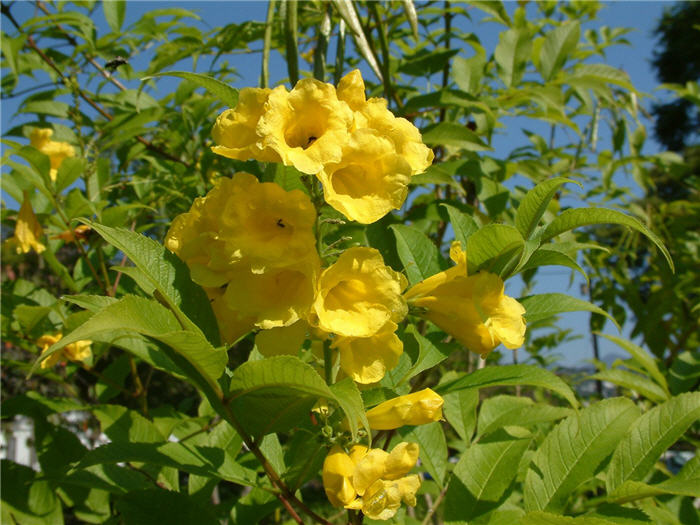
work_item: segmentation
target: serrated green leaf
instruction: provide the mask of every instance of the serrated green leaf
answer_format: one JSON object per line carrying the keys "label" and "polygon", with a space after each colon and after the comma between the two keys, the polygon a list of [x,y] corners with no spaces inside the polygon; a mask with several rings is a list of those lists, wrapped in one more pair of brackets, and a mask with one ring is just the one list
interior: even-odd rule
{"label": "serrated green leaf", "polygon": [[614,369],[602,370],[592,375],[589,378],[602,381],[607,381],[627,389],[632,390],[652,401],[661,402],[668,400],[670,396],[658,385],[649,379],[637,373],[619,368],[612,368]]}
{"label": "serrated green leaf", "polygon": [[580,36],[580,24],[576,20],[563,23],[551,31],[546,34],[544,42],[541,49],[540,58],[540,70],[545,81],[551,80],[561,69],[572,52],[576,49]]}
{"label": "serrated green leaf", "polygon": [[551,200],[563,184],[570,183],[578,183],[574,180],[561,177],[557,177],[543,181],[527,192],[521,201],[516,213],[515,220],[515,226],[521,234],[524,239],[530,239],[538,224],[545,212]]}
{"label": "serrated green leaf", "polygon": [[448,453],[445,435],[442,427],[439,421],[427,424],[421,425],[401,431],[402,439],[409,442],[416,442],[419,446],[421,464],[442,489],[444,485],[445,478],[447,471]]}
{"label": "serrated green leaf", "polygon": [[366,431],[368,436],[371,436],[371,432],[364,408],[364,404],[360,392],[355,383],[351,378],[346,378],[329,386],[334,395],[336,401],[345,413],[354,440],[357,440],[357,431],[360,424]]}
{"label": "serrated green leaf", "polygon": [[544,266],[550,266],[554,265],[567,267],[578,272],[588,281],[588,276],[574,258],[563,252],[555,249],[550,249],[556,244],[546,244],[532,253],[522,265],[517,267],[516,272],[523,272],[527,270],[534,269]]}
{"label": "serrated green leaf", "polygon": [[666,495],[675,495],[686,496],[696,498],[700,497],[700,478],[681,479],[671,478],[663,482],[651,485],[637,481],[627,481],[608,495],[608,500],[619,504],[623,504],[651,497]]}
{"label": "serrated green leaf", "polygon": [[422,130],[422,138],[425,143],[432,146],[438,145],[449,146],[469,151],[484,151],[492,149],[486,144],[481,139],[477,134],[470,130],[465,126],[451,122],[443,122],[430,126]]}
{"label": "serrated green leaf", "polygon": [[520,426],[526,428],[535,424],[553,421],[567,417],[573,414],[572,409],[542,404],[534,404],[530,398],[525,397],[503,396],[488,397],[483,403],[479,412],[477,431],[478,435],[484,435],[497,430],[506,426]]}
{"label": "serrated green leaf", "polygon": [[87,164],[85,159],[78,157],[70,157],[63,160],[59,166],[55,183],[57,192],[60,192],[68,187],[76,181],[76,179],[82,175]]}
{"label": "serrated green leaf", "polygon": [[568,499],[578,486],[592,478],[599,464],[607,457],[620,441],[629,427],[639,416],[639,410],[631,400],[623,398],[612,398],[595,403],[568,418],[554,428],[547,436],[536,452],[526,476],[524,488],[525,510],[548,510],[556,512],[562,511]]}
{"label": "serrated green leaf", "polygon": [[155,74],[142,78],[142,82],[149,79],[157,77],[169,76],[182,78],[192,82],[208,91],[213,95],[219,99],[222,103],[230,108],[235,108],[238,102],[238,90],[219,80],[204,74],[182,71],[170,71]]}
{"label": "serrated green leaf", "polygon": [[414,325],[409,325],[406,329],[405,334],[414,338],[418,346],[419,352],[414,363],[406,372],[401,379],[396,382],[396,386],[399,386],[406,382],[420,373],[433,367],[446,359],[449,355],[449,350],[443,345],[435,344],[427,338],[420,334]]}
{"label": "serrated green leaf", "polygon": [[608,493],[612,493],[626,481],[642,481],[651,470],[661,454],[677,441],[688,428],[692,424],[700,418],[700,392],[679,395],[664,403],[653,408],[643,415],[632,425],[624,439],[620,442],[613,454],[606,478],[606,486]]}
{"label": "serrated green leaf", "polygon": [[467,242],[470,236],[478,231],[479,228],[475,220],[471,216],[452,206],[444,203],[440,205],[445,208],[448,213],[455,235],[455,240],[460,241],[463,249],[467,247]]}
{"label": "serrated green leaf", "polygon": [[126,6],[126,1],[117,0],[103,1],[101,5],[102,5],[106,21],[110,27],[114,32],[119,32],[124,21]]}
{"label": "serrated green leaf", "polygon": [[598,224],[619,224],[630,228],[643,234],[657,246],[666,259],[671,270],[674,271],[674,264],[668,251],[659,237],[636,219],[632,217],[615,210],[602,208],[574,208],[566,210],[554,219],[547,227],[542,236],[542,242],[549,240],[564,232],[583,226]]}
{"label": "serrated green leaf", "polygon": [[207,381],[215,390],[219,389],[216,381],[222,374],[228,359],[225,349],[214,349],[200,332],[182,330],[180,324],[171,311],[153,300],[135,296],[127,296],[101,310],[79,327],[50,347],[46,354],[42,355],[42,359],[61,349],[68,344],[81,340],[95,340],[101,333],[119,331],[128,331],[151,337],[169,346],[188,361]]}
{"label": "serrated green leaf", "polygon": [[202,331],[210,342],[217,347],[220,343],[217,322],[206,294],[203,289],[191,280],[188,267],[176,256],[159,243],[143,235],[120,228],[113,228],[89,221],[82,221],[96,231],[108,242],[123,252],[145,276],[154,288],[143,290],[150,294],[155,294],[154,289],[159,293],[159,300],[163,299],[184,328],[195,332]]}
{"label": "serrated green leaf", "polygon": [[503,497],[507,496],[507,490],[517,473],[519,461],[531,441],[531,437],[515,437],[502,430],[470,446],[461,457],[454,470],[445,498],[444,518],[447,523],[470,521],[500,506]]}
{"label": "serrated green leaf", "polygon": [[444,417],[457,433],[462,440],[468,443],[470,442],[475,429],[477,417],[476,410],[479,400],[479,393],[478,389],[468,389],[454,392],[444,393],[442,396],[444,401],[443,410]]}
{"label": "serrated green leaf", "polygon": [[535,322],[552,317],[561,313],[579,311],[587,311],[599,314],[608,318],[619,330],[620,326],[612,316],[600,308],[587,301],[564,294],[560,293],[550,293],[548,294],[539,294],[521,298],[517,300],[526,308],[525,319],[529,322]]}
{"label": "serrated green leaf", "polygon": [[393,230],[396,240],[396,244],[399,257],[404,267],[410,285],[413,285],[441,271],[444,265],[438,250],[434,243],[424,234],[412,226],[396,224],[389,227]]}
{"label": "serrated green leaf", "polygon": [[295,357],[287,356],[278,356],[262,360],[246,362],[234,371],[231,378],[227,399],[230,399],[231,409],[245,430],[255,439],[272,432],[287,431],[309,418],[310,410],[319,399],[324,398],[337,403],[336,397],[318,373],[309,365]]}
{"label": "serrated green leaf", "polygon": [[451,381],[438,385],[436,392],[443,394],[468,389],[476,389],[497,386],[525,385],[545,388],[557,393],[567,400],[575,409],[579,404],[569,385],[560,378],[548,370],[532,365],[519,365],[492,366],[477,370]]}
{"label": "serrated green leaf", "polygon": [[654,358],[647,352],[639,346],[626,339],[619,337],[600,333],[601,336],[615,343],[628,352],[637,363],[642,366],[665,392],[669,395],[668,385],[664,376],[659,369]]}
{"label": "serrated green leaf", "polygon": [[480,270],[485,270],[502,276],[515,266],[524,248],[525,241],[516,228],[508,225],[494,223],[485,226],[468,237],[466,249],[468,264],[468,273],[473,274]]}
{"label": "serrated green leaf", "polygon": [[514,87],[518,85],[524,73],[526,64],[529,57],[532,44],[530,32],[524,29],[512,28],[505,31],[501,32],[499,36],[499,42],[495,49],[494,54],[495,61],[498,66],[499,75],[501,79],[507,87]]}

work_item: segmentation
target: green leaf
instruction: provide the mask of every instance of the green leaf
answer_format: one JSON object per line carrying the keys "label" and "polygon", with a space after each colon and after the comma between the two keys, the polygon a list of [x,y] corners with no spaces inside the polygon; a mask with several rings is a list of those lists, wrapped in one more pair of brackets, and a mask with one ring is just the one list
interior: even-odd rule
{"label": "green leaf", "polygon": [[479,227],[473,217],[450,205],[444,203],[440,205],[445,208],[448,213],[455,236],[455,240],[460,241],[463,249],[467,247],[467,242],[470,236],[478,231]]}
{"label": "green leaf", "polygon": [[193,497],[177,492],[152,488],[147,490],[130,492],[114,501],[116,508],[119,512],[124,523],[132,525],[151,525],[155,523],[167,523],[171,525],[185,525],[195,523],[203,525],[217,525],[221,522],[214,513],[211,504],[203,505]]}
{"label": "green leaf", "polygon": [[444,485],[445,478],[447,471],[448,453],[445,435],[442,426],[439,422],[435,422],[404,429],[400,433],[404,441],[413,442],[419,444],[421,464],[442,489]]}
{"label": "green leaf", "polygon": [[87,164],[85,159],[77,157],[73,157],[64,159],[58,169],[56,181],[55,180],[56,191],[60,192],[75,182],[83,173]]}
{"label": "green leaf", "polygon": [[529,397],[518,397],[501,395],[488,398],[483,403],[479,412],[478,421],[478,435],[484,435],[507,426],[515,426],[528,427],[535,424],[553,421],[567,417],[573,414],[572,409],[544,404],[535,404]]}
{"label": "green leaf", "polygon": [[643,234],[657,246],[666,259],[671,270],[674,271],[674,264],[668,251],[659,237],[640,222],[637,219],[615,210],[602,208],[574,208],[566,210],[554,219],[547,227],[542,236],[542,242],[549,240],[564,232],[583,226],[598,224],[619,224],[630,228]]}
{"label": "green leaf", "polygon": [[255,439],[272,432],[286,431],[308,420],[310,410],[321,397],[338,403],[337,398],[317,372],[309,365],[295,357],[287,356],[279,356],[261,360],[246,362],[235,370],[232,375],[227,399],[231,399],[231,409],[245,430]]}
{"label": "green leaf", "polygon": [[548,370],[532,365],[521,365],[514,365],[492,366],[477,370],[461,377],[438,386],[435,391],[441,394],[468,389],[477,389],[495,386],[505,386],[526,385],[545,388],[557,393],[567,400],[574,408],[578,407],[578,402],[571,388],[560,378]]}
{"label": "green leaf", "polygon": [[221,479],[245,486],[256,486],[256,477],[255,472],[237,464],[234,459],[224,450],[220,448],[196,446],[181,442],[132,442],[124,440],[103,445],[85,454],[68,474],[94,465],[113,464],[125,462],[141,462],[154,465],[170,467],[193,474]]}
{"label": "green leaf", "polygon": [[700,379],[700,356],[697,352],[685,351],[678,354],[671,366],[669,373],[669,388],[673,394],[679,394],[687,391],[697,384]]}
{"label": "green leaf", "polygon": [[580,26],[578,21],[568,21],[546,34],[545,39],[540,54],[540,70],[545,81],[551,80],[561,69],[572,52],[576,49],[580,36]]}
{"label": "green leaf", "polygon": [[336,401],[346,415],[351,432],[354,440],[357,440],[358,423],[366,430],[368,436],[371,436],[371,432],[364,408],[364,404],[360,392],[355,383],[351,378],[346,378],[330,386],[330,388],[334,395]]}
{"label": "green leaf", "polygon": [[428,53],[421,54],[415,57],[405,58],[400,62],[398,72],[413,76],[428,76],[439,71],[442,71],[452,57],[458,53],[460,49],[450,49],[448,50],[439,50]]}
{"label": "green leaf", "polygon": [[468,262],[468,273],[472,274],[480,270],[485,270],[502,275],[514,267],[523,251],[525,242],[519,231],[514,227],[502,224],[491,223],[483,227],[469,237],[467,241],[466,250]]}
{"label": "green leaf", "polygon": [[[479,400],[479,393],[478,389],[467,389],[458,391],[446,393],[442,395],[444,401],[443,410],[444,417],[455,430],[461,439],[467,443],[470,443],[476,424],[476,410]],[[445,380],[450,380],[448,376]]]}
{"label": "green leaf", "polygon": [[670,396],[658,385],[646,377],[634,372],[618,368],[603,370],[592,375],[589,378],[602,381],[607,381],[627,389],[632,390],[652,401],[661,402],[668,400]]}
{"label": "green leaf", "polygon": [[235,108],[238,102],[238,90],[219,80],[204,74],[182,71],[169,71],[155,74],[142,78],[142,82],[155,77],[171,76],[185,79],[194,83],[198,86],[203,88],[219,99],[222,103],[230,108]]}
{"label": "green leaf", "polygon": [[481,89],[482,85],[481,81],[483,77],[484,69],[486,62],[486,56],[478,54],[468,59],[459,56],[454,58],[451,72],[457,85],[464,91],[473,95],[477,94]]}
{"label": "green leaf", "polygon": [[464,453],[455,467],[445,498],[444,518],[446,522],[463,522],[472,520],[499,507],[507,495],[507,491],[517,473],[520,460],[531,440],[530,435],[512,435],[502,430],[470,446]]}
{"label": "green leaf", "polygon": [[[615,343],[624,349],[631,355],[635,362],[643,367],[663,390],[667,395],[669,392],[665,376],[660,371],[654,358],[642,348],[628,340],[618,337],[600,333],[599,335]],[[670,396],[666,395],[664,401]]]}
{"label": "green leaf", "polygon": [[660,483],[652,485],[637,481],[627,481],[608,495],[608,500],[616,503],[623,504],[651,497],[667,495],[675,495],[686,496],[696,498],[700,497],[700,478],[682,479],[678,479],[674,477]]}
{"label": "green leaf", "polygon": [[399,386],[406,382],[420,373],[433,367],[445,360],[449,356],[450,352],[446,346],[441,344],[435,344],[418,332],[415,326],[411,324],[406,329],[405,333],[414,338],[418,346],[419,352],[417,357],[414,363],[401,379],[396,382],[396,386]]}
{"label": "green leaf", "polygon": [[499,38],[499,42],[495,49],[494,56],[498,69],[499,75],[501,79],[507,87],[514,87],[518,85],[524,73],[527,61],[530,55],[530,51],[532,44],[532,39],[528,30],[512,28],[500,33]]}
{"label": "green leaf", "polygon": [[700,392],[679,395],[664,403],[653,408],[643,415],[634,423],[625,437],[619,444],[613,454],[606,478],[606,486],[608,493],[612,493],[626,481],[641,481],[652,469],[660,455],[678,440],[691,425],[700,418]]}
{"label": "green leaf", "polygon": [[[186,359],[207,381],[214,389],[218,391],[217,379],[222,375],[228,359],[226,351],[222,349],[217,350],[212,347],[200,332],[182,330],[180,324],[171,311],[153,300],[135,296],[127,296],[101,310],[79,327],[50,347],[44,358],[67,345],[80,340],[94,340],[102,333],[117,330],[135,332],[155,339],[169,346]],[[196,378],[192,378],[196,383]]]}
{"label": "green leaf", "polygon": [[152,287],[144,291],[150,294],[158,294],[158,300],[163,300],[186,329],[203,332],[211,343],[217,347],[220,343],[217,322],[206,294],[203,289],[191,280],[188,267],[176,256],[160,244],[149,238],[122,228],[113,228],[89,221],[83,221],[97,232],[108,242],[123,252],[145,276]]}
{"label": "green leaf", "polygon": [[556,249],[556,244],[547,244],[540,247],[530,255],[524,263],[516,268],[516,272],[523,272],[527,270],[534,269],[544,266],[550,266],[554,265],[567,267],[580,273],[588,282],[588,276],[575,259],[566,253]]}
{"label": "green leaf", "polygon": [[126,6],[126,1],[114,0],[102,2],[102,6],[106,20],[113,32],[119,32],[124,21]]}
{"label": "green leaf", "polygon": [[550,510],[556,512],[562,511],[568,499],[578,486],[592,478],[598,466],[612,451],[624,436],[629,427],[639,416],[639,410],[631,400],[623,398],[612,398],[595,403],[568,418],[555,427],[547,436],[536,452],[526,476],[524,491],[525,510]]}
{"label": "green leaf", "polygon": [[451,122],[442,122],[437,124],[429,126],[422,130],[422,136],[423,140],[427,145],[434,146],[438,145],[449,146],[469,151],[484,151],[492,149],[481,140],[477,134],[473,132],[463,125]]}
{"label": "green leaf", "polygon": [[63,524],[63,514],[60,502],[49,482],[45,480],[37,479],[41,474],[28,467],[3,458],[0,469],[2,488],[2,523],[28,525]]}
{"label": "green leaf", "polygon": [[540,182],[526,194],[521,201],[516,213],[515,220],[515,226],[521,234],[524,239],[530,239],[540,220],[546,211],[551,200],[563,185],[567,183],[578,183],[573,180],[561,177],[557,177]]}
{"label": "green leaf", "polygon": [[[623,523],[627,525],[641,525],[645,523],[651,523],[648,519],[644,521],[625,519],[625,521],[619,521],[619,518],[612,517],[608,520],[606,517],[590,516],[571,517],[539,511],[529,512],[529,513],[520,519],[520,525],[615,525]],[[639,513],[646,517],[644,513]]]}
{"label": "green leaf", "polygon": [[619,324],[612,316],[600,308],[587,301],[569,296],[561,293],[550,293],[529,296],[518,299],[519,301],[526,309],[525,318],[527,322],[535,322],[552,317],[561,313],[579,311],[587,311],[599,314],[608,318],[620,330]]}
{"label": "green leaf", "polygon": [[405,269],[409,284],[413,285],[439,272],[443,269],[443,262],[438,250],[434,243],[422,232],[411,226],[396,224],[389,227],[393,230],[396,240],[396,244],[399,257]]}

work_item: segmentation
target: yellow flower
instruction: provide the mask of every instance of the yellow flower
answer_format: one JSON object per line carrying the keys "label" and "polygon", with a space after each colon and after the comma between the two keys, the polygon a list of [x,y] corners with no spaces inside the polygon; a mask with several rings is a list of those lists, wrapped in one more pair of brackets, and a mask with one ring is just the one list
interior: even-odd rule
{"label": "yellow flower", "polygon": [[381,255],[375,248],[354,247],[343,252],[336,262],[324,271],[319,278],[318,288],[312,311],[311,323],[325,331],[347,337],[370,337],[376,334],[390,321],[396,323],[402,320],[407,312],[407,307],[401,293],[408,284],[404,276],[385,265]]}
{"label": "yellow flower", "polygon": [[222,340],[228,344],[232,344],[252,330],[255,325],[255,318],[251,316],[243,317],[241,313],[230,308],[224,298],[224,289],[218,288],[204,288],[210,300],[213,312],[216,318]]}
{"label": "yellow flower", "polygon": [[342,159],[336,163],[327,163],[317,175],[324,188],[324,197],[327,203],[350,219],[366,224],[374,223],[393,209],[398,209],[403,205],[408,191],[407,186],[411,176],[411,167],[402,156],[397,154],[393,144],[387,139],[382,137],[378,131],[371,129],[358,129],[351,135],[348,143],[344,149]]}
{"label": "yellow flower", "polygon": [[423,144],[420,132],[412,123],[403,118],[397,118],[387,107],[387,101],[382,98],[365,99],[365,86],[359,70],[354,70],[341,79],[338,86],[338,98],[348,104],[355,113],[356,128],[369,128],[375,130],[382,136],[391,141],[397,153],[401,155],[410,166],[412,174],[422,173],[431,165],[435,155],[432,150]]}
{"label": "yellow flower", "polygon": [[419,448],[417,444],[402,442],[395,446],[390,454],[380,449],[370,449],[363,454],[361,450],[350,456],[355,464],[355,468],[352,477],[353,488],[359,497],[344,506],[348,508],[361,510],[365,515],[372,519],[387,520],[394,516],[402,501],[411,506],[415,505],[415,494],[420,486],[420,477],[416,475],[407,475],[416,463],[419,455]]}
{"label": "yellow flower", "polygon": [[18,214],[15,226],[14,235],[7,241],[9,245],[14,245],[17,253],[27,253],[33,249],[37,254],[42,252],[47,248],[39,240],[43,234],[43,230],[34,213],[30,201],[28,192],[24,191],[23,201]]}
{"label": "yellow flower", "polygon": [[225,178],[217,179],[216,185],[205,197],[196,199],[190,211],[175,218],[166,237],[165,245],[189,265],[194,282],[206,287],[219,287],[229,283],[235,271],[240,275],[239,267],[244,264],[251,272],[262,273],[268,269],[294,265],[310,260],[309,265],[315,266],[317,258],[313,228],[316,217],[315,209],[308,196],[299,190],[286,191],[276,183],[261,183],[252,175],[245,173],[236,173],[232,179]]}
{"label": "yellow flower", "polygon": [[66,157],[75,157],[75,150],[72,145],[64,142],[52,141],[51,137],[53,133],[53,129],[44,129],[34,128],[30,134],[30,145],[37,149],[42,153],[49,156],[51,165],[49,174],[52,181],[56,180],[58,168]]}
{"label": "yellow flower", "polygon": [[377,430],[391,430],[406,425],[420,425],[438,421],[442,418],[443,399],[431,389],[426,389],[406,395],[398,397],[382,403],[373,408],[366,413],[370,428]]}
{"label": "yellow flower", "polygon": [[[43,360],[39,366],[43,369],[50,368],[60,361],[70,360],[71,361],[83,361],[87,359],[92,355],[91,348],[92,341],[88,340],[82,340],[67,345]],[[37,341],[37,345],[42,348],[42,355],[47,352],[50,347],[62,338],[62,332],[55,335],[43,335]]]}
{"label": "yellow flower", "polygon": [[339,336],[335,338],[333,345],[340,353],[340,368],[357,383],[366,384],[378,382],[383,378],[387,370],[390,370],[396,366],[403,351],[403,343],[395,333],[397,326],[394,322],[388,321],[377,334],[366,338],[343,337]]}
{"label": "yellow flower", "polygon": [[342,146],[346,143],[354,121],[352,112],[346,103],[338,100],[334,86],[313,79],[301,79],[289,93],[283,85],[272,90],[265,105],[265,110],[258,124],[257,134],[262,137],[262,145],[277,151],[284,165],[292,165],[301,172],[309,174],[317,174],[327,162],[340,162],[342,154]]}
{"label": "yellow flower", "polygon": [[328,498],[332,505],[339,507],[343,507],[351,503],[356,498],[356,493],[352,483],[352,475],[355,469],[355,464],[350,457],[339,445],[335,445],[331,450],[324,461],[322,472],[322,478],[325,491]]}
{"label": "yellow flower", "polygon": [[485,356],[502,342],[507,348],[515,349],[523,345],[526,327],[524,317],[525,308],[514,299],[504,294],[504,283],[498,275],[483,272],[467,277],[466,256],[457,243],[453,243],[451,255],[457,266],[433,276],[414,286],[406,293],[405,298],[411,305],[425,309],[423,316],[454,337],[470,350]]}
{"label": "yellow flower", "polygon": [[236,107],[225,111],[219,115],[212,130],[212,138],[217,145],[211,148],[213,152],[228,158],[243,160],[253,159],[266,162],[280,162],[280,156],[272,149],[260,147],[261,138],[256,132],[256,128],[271,90],[259,88],[242,88],[239,93],[239,99]]}
{"label": "yellow flower", "polygon": [[255,344],[259,352],[266,357],[270,357],[278,355],[297,355],[300,348],[307,337],[307,333],[309,326],[307,322],[302,319],[290,325],[272,328],[267,330],[262,330],[257,333],[255,337]]}

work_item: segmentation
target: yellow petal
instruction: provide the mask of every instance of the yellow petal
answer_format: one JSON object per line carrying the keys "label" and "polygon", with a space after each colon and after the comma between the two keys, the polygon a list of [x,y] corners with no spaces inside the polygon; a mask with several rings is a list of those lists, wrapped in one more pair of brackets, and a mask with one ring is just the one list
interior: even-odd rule
{"label": "yellow petal", "polygon": [[397,325],[390,321],[376,334],[368,338],[337,337],[334,343],[334,347],[340,350],[340,368],[357,383],[366,384],[374,383],[381,380],[387,372],[396,366],[403,351],[403,343],[395,333]]}
{"label": "yellow petal", "polygon": [[418,392],[398,397],[382,403],[371,409],[366,414],[371,428],[377,430],[389,430],[398,428],[405,425],[419,425],[441,420],[442,414],[443,398],[428,388]]}
{"label": "yellow petal", "polygon": [[272,328],[268,330],[262,330],[256,334],[255,340],[255,344],[259,352],[266,357],[281,355],[297,355],[306,337],[308,329],[308,324],[304,320],[300,320],[289,326]]}
{"label": "yellow petal", "polygon": [[356,493],[353,487],[351,479],[355,466],[350,457],[340,446],[336,445],[331,449],[323,463],[322,478],[325,492],[331,504],[337,507],[342,507],[353,501],[356,497]]}
{"label": "yellow petal", "polygon": [[358,495],[363,496],[368,488],[378,480],[382,478],[384,474],[389,453],[380,449],[371,449],[360,459],[354,467],[353,478],[352,476],[353,485]]}
{"label": "yellow petal", "polygon": [[378,131],[370,129],[358,129],[351,136],[343,151],[342,159],[337,163],[327,163],[317,175],[324,188],[324,197],[327,203],[350,219],[365,224],[374,223],[392,210],[401,208],[406,198],[411,174],[411,167],[402,156],[398,155],[392,143],[380,135]]}
{"label": "yellow petal", "polygon": [[408,442],[401,442],[393,448],[386,460],[385,466],[384,479],[393,480],[398,479],[406,475],[415,465],[419,456],[419,447],[416,443]]}
{"label": "yellow petal", "polygon": [[410,506],[416,506],[416,499],[415,495],[421,484],[421,477],[415,474],[401,478],[396,481],[403,502]]}
{"label": "yellow petal", "polygon": [[383,480],[378,480],[370,487],[363,498],[362,512],[368,517],[375,520],[387,520],[393,517],[396,513],[400,505],[402,497],[399,485],[395,482]]}
{"label": "yellow petal", "polygon": [[342,147],[347,141],[354,122],[352,112],[347,103],[338,100],[334,87],[314,79],[301,79],[289,93],[282,85],[272,90],[265,106],[265,111],[260,120],[256,131],[262,138],[262,145],[276,151],[284,165],[292,165],[303,173],[312,174],[318,173],[326,163],[340,161],[342,154]]}
{"label": "yellow petal", "polygon": [[50,176],[51,180],[55,181],[57,176],[58,169],[65,158],[71,157],[75,157],[75,150],[72,145],[65,142],[54,141],[50,140],[53,133],[53,129],[41,129],[35,128],[30,135],[30,145],[34,147],[49,157],[50,161]]}
{"label": "yellow petal", "polygon": [[337,87],[337,96],[339,100],[346,102],[353,111],[357,111],[361,109],[366,102],[365,91],[365,85],[361,73],[359,69],[355,69],[344,76],[340,80]]}
{"label": "yellow petal", "polygon": [[407,283],[404,276],[385,265],[380,253],[373,248],[355,247],[344,251],[337,261],[323,272],[319,280],[318,291],[313,306],[312,322],[318,327],[325,331],[348,337],[370,337],[378,333],[388,321],[399,322],[406,316],[407,308],[401,292]]}

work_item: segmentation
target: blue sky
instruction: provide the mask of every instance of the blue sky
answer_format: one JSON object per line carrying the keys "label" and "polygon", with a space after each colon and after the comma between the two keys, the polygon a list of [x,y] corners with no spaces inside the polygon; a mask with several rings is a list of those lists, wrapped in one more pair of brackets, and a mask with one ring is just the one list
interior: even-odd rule
{"label": "blue sky", "polygon": [[[655,45],[652,35],[653,28],[668,2],[619,2],[606,2],[596,22],[589,26],[629,27],[633,29],[626,37],[632,45],[612,47],[607,54],[607,63],[628,72],[633,84],[641,91],[660,97],[663,93],[655,90],[657,84],[650,63]],[[204,31],[229,23],[239,23],[245,20],[265,20],[267,2],[230,2],[184,1],[180,2],[128,2],[126,11],[125,30],[148,10],[176,6],[197,12],[202,20],[196,24]],[[562,357],[561,364],[576,364],[592,355],[588,325],[589,315],[585,313],[571,313],[562,315],[562,326],[582,335],[581,339],[561,346],[556,353]],[[538,285],[534,293],[543,293],[557,291],[578,295],[583,279],[577,275],[570,285],[570,272],[564,268],[546,267],[538,273]],[[246,55],[237,55],[227,58],[241,76],[235,83],[236,87],[257,85],[260,72],[260,52]],[[463,18],[461,23],[466,30],[475,32],[489,53],[494,49],[498,41],[498,33],[504,27],[494,23],[468,25]],[[521,130],[515,126],[494,139],[494,151],[509,151],[528,142]],[[15,115],[19,98],[2,101],[1,129],[6,130],[31,119],[22,114]],[[275,53],[270,64],[271,80],[273,84],[287,77],[286,67],[281,57]],[[34,15],[34,4],[29,2],[18,2],[13,5],[13,13],[20,22]],[[650,134],[644,149],[647,154],[662,150],[653,139],[650,122],[646,122]],[[157,84],[158,94],[172,90],[178,81],[170,79],[160,79]],[[97,9],[94,20],[100,33],[108,30],[102,11]],[[602,353],[623,354],[611,343],[601,340]],[[519,295],[520,284],[515,279],[507,286],[511,295]],[[623,174],[617,174],[616,183],[634,186],[634,182]],[[192,69],[192,62],[187,60],[172,69]],[[25,77],[19,89],[30,87],[32,81]],[[606,332],[616,333],[616,329],[608,322]],[[145,59],[134,63],[136,69],[145,65]],[[507,10],[511,11],[518,5],[513,2],[507,4]],[[310,67],[302,60],[299,66],[303,69]],[[3,29],[8,30],[10,25],[3,19]],[[6,204],[16,207],[8,198]],[[204,64],[200,64],[199,70],[204,72]],[[40,83],[46,79],[36,79]]]}

